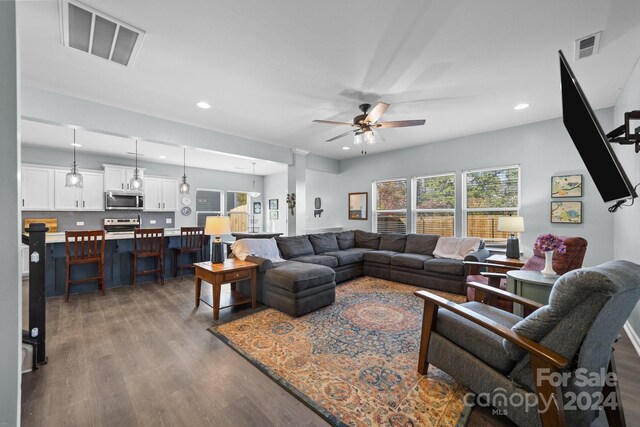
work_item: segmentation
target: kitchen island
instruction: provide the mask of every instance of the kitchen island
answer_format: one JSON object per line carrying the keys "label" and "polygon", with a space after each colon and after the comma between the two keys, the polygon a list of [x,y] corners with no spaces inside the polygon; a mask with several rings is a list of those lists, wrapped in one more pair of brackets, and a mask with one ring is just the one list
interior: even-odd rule
{"label": "kitchen island", "polygon": [[[104,265],[104,277],[106,289],[123,286],[131,286],[132,282],[131,266],[132,254],[134,246],[134,233],[130,231],[106,232],[105,242]],[[64,295],[66,276],[66,263],[65,232],[60,232],[46,233],[46,248],[45,295],[48,297]],[[173,277],[173,252],[170,248],[180,248],[180,228],[166,228],[164,240],[163,267],[165,279]],[[94,263],[86,265],[74,265],[71,270],[71,279],[94,276],[97,274],[97,267]],[[70,290],[71,294],[97,291],[98,283],[91,282],[73,285]],[[154,259],[140,259],[138,270],[147,270],[153,267]],[[138,276],[137,283],[156,280],[153,274]],[[205,236],[205,260],[209,260],[209,236]],[[28,240],[28,235],[24,235]]]}

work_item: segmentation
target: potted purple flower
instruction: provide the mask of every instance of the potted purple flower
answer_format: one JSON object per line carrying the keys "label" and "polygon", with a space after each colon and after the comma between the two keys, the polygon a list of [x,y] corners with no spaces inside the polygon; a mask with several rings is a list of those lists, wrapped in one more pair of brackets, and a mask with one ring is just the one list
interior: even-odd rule
{"label": "potted purple flower", "polygon": [[556,274],[553,269],[552,260],[554,251],[561,253],[566,253],[566,246],[563,239],[553,234],[545,234],[539,236],[534,243],[534,250],[545,252],[545,266],[541,273],[546,276],[552,276]]}

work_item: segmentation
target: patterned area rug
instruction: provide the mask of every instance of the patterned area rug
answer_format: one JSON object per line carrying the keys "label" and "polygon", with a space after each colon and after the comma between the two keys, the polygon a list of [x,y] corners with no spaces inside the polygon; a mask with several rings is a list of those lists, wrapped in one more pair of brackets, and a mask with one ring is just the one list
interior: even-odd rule
{"label": "patterned area rug", "polygon": [[[466,424],[471,407],[465,407],[463,399],[467,390],[442,371],[430,365],[427,376],[418,375],[417,365],[423,306],[423,301],[412,294],[420,288],[368,277],[363,277],[337,286],[335,303],[300,318],[294,318],[270,308],[209,330],[335,426],[453,426]],[[464,296],[432,291],[446,298],[459,302],[465,301]]]}

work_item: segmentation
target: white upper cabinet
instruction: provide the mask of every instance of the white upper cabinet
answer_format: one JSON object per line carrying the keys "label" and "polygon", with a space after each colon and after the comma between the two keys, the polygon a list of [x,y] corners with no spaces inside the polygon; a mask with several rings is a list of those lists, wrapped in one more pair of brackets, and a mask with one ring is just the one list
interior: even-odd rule
{"label": "white upper cabinet", "polygon": [[65,187],[65,180],[68,170],[54,170],[54,188],[55,202],[54,204],[55,210],[93,210],[97,211],[104,210],[103,173],[94,171],[80,171],[83,177],[83,188],[69,187]]}
{"label": "white upper cabinet", "polygon": [[145,211],[175,211],[177,208],[177,196],[178,180],[158,177],[145,177]]}
{"label": "white upper cabinet", "polygon": [[[123,190],[133,190],[130,186],[130,182],[134,175],[135,168],[126,167],[109,165],[104,165],[104,191]],[[139,174],[140,178],[144,178],[144,169],[139,169]],[[144,186],[144,179],[143,180],[143,188]]]}
{"label": "white upper cabinet", "polygon": [[21,171],[21,205],[23,210],[54,210],[54,172],[52,169],[33,166],[22,166]]}

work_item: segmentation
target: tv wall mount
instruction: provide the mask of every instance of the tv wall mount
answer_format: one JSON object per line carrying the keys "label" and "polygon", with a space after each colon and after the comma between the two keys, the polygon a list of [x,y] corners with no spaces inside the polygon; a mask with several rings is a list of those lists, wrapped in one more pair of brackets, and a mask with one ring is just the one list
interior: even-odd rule
{"label": "tv wall mount", "polygon": [[625,119],[624,124],[613,130],[606,135],[610,143],[618,143],[622,145],[634,145],[636,154],[640,152],[640,126],[635,128],[632,134],[630,127],[630,120],[640,120],[640,109],[624,113]]}

